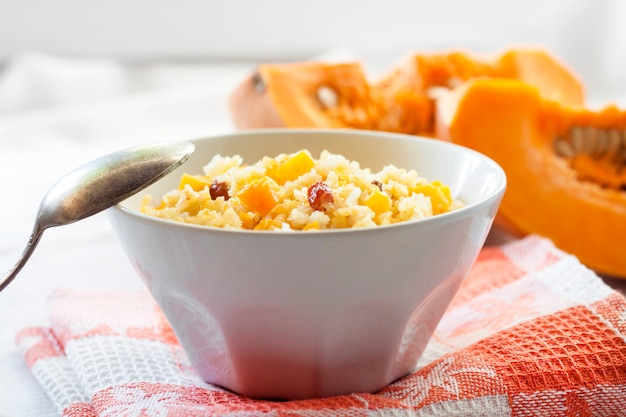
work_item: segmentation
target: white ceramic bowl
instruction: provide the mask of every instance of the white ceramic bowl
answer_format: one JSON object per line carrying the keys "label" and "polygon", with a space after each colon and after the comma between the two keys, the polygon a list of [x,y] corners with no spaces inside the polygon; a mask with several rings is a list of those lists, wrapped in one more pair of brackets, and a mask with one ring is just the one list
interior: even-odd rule
{"label": "white ceramic bowl", "polygon": [[316,155],[324,149],[341,154],[375,171],[390,163],[405,169],[413,168],[429,180],[439,179],[450,186],[453,194],[464,202],[465,208],[424,220],[369,229],[292,233],[213,229],[152,218],[139,213],[140,194],[109,210],[110,221],[128,256],[166,316],[199,375],[207,381],[251,397],[297,399],[360,392],[373,392],[412,371],[441,317],[475,259],[486,238],[506,186],[505,174],[497,164],[477,152],[437,140],[376,132],[331,130],[264,130],[223,135],[194,141],[197,150],[185,165],[145,191],[156,197],[177,186],[181,172],[198,173],[216,152],[226,156],[240,154],[246,162],[306,148]]}

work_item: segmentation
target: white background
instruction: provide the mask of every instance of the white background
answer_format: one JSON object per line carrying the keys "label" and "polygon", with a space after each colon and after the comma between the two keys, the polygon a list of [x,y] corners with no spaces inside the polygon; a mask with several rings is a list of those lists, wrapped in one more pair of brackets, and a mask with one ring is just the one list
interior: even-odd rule
{"label": "white background", "polygon": [[175,58],[189,60],[286,60],[310,57],[330,50],[348,51],[377,65],[385,65],[405,53],[424,49],[465,47],[477,51],[492,52],[514,43],[539,44],[549,47],[581,74],[587,83],[592,96],[611,97],[612,90],[626,88],[626,4],[618,0],[338,0],[222,0],[102,0],[0,0],[0,60],[7,60],[21,52],[30,50],[72,56],[109,57],[135,61]]}

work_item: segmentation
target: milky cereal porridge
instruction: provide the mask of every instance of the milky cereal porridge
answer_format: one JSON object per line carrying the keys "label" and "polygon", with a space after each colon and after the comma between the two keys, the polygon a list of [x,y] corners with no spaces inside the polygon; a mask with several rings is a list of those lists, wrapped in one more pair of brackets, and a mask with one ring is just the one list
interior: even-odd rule
{"label": "milky cereal porridge", "polygon": [[463,204],[452,197],[448,186],[438,181],[431,181],[419,176],[415,170],[407,170],[388,165],[376,174],[341,155],[323,151],[317,159],[307,149],[291,154],[281,154],[275,157],[265,157],[253,164],[246,164],[240,156],[215,156],[203,169],[203,175],[182,174],[178,188],[165,194],[155,206],[151,195],[143,196],[141,212],[161,218],[201,225],[232,229],[298,231],[373,227],[426,218],[460,208]]}

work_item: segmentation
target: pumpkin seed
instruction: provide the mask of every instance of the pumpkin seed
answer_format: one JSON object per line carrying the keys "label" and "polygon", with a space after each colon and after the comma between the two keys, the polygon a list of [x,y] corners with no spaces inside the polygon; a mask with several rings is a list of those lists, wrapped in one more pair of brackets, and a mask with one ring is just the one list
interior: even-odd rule
{"label": "pumpkin seed", "polygon": [[553,145],[555,153],[559,156],[567,158],[572,158],[579,154],[584,154],[596,159],[602,158],[606,156],[610,157],[611,163],[619,167],[626,167],[626,130],[608,129],[602,129],[589,126],[574,126],[566,133],[559,137],[555,138]]}
{"label": "pumpkin seed", "polygon": [[578,127],[573,127],[570,131],[570,135],[573,149],[576,154],[584,152],[583,151],[585,139],[583,135],[583,129]]}
{"label": "pumpkin seed", "polygon": [[620,147],[621,142],[620,133],[618,130],[612,129],[608,131],[608,143],[606,151],[606,153],[611,154],[616,154],[618,151]]}
{"label": "pumpkin seed", "polygon": [[337,107],[339,101],[337,92],[333,89],[327,86],[320,86],[317,90],[317,98],[321,105],[325,108],[333,108]]}
{"label": "pumpkin seed", "polygon": [[584,127],[582,135],[584,139],[583,144],[582,152],[589,156],[593,156],[595,150],[598,145],[598,141],[597,130],[592,127]]}
{"label": "pumpkin seed", "polygon": [[570,141],[561,138],[557,138],[554,143],[554,149],[557,155],[568,158],[571,158],[575,156],[574,150]]}
{"label": "pumpkin seed", "polygon": [[608,132],[604,130],[596,130],[596,146],[592,151],[594,157],[599,158],[605,154],[608,147]]}
{"label": "pumpkin seed", "polygon": [[[578,171],[578,167],[575,164],[575,156],[584,154],[596,160],[601,165],[609,164],[605,168],[601,168],[598,174],[590,172],[578,173],[581,180],[595,182],[601,187],[626,191],[626,182],[622,174],[626,168],[626,130],[596,128],[589,126],[575,126],[563,135],[555,138],[553,144],[555,154],[570,160],[574,169]],[[601,172],[612,172],[616,172],[615,177],[608,178]]]}

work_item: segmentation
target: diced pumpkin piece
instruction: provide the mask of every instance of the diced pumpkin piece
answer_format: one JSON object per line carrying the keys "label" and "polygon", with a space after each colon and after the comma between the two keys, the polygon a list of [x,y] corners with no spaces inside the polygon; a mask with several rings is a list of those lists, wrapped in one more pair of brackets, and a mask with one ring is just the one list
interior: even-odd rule
{"label": "diced pumpkin piece", "polygon": [[257,219],[257,215],[255,213],[251,212],[239,212],[238,215],[240,219],[242,222],[242,228],[245,229],[251,230],[255,227],[255,223]]}
{"label": "diced pumpkin piece", "polygon": [[271,176],[280,184],[283,184],[289,181],[293,181],[302,175],[310,171],[315,165],[314,161],[307,151],[302,150],[293,155],[275,169]]}
{"label": "diced pumpkin piece", "polygon": [[443,193],[447,200],[449,206],[452,202],[452,197],[451,192],[449,186],[448,186],[437,180],[431,181],[431,185],[437,188]]}
{"label": "diced pumpkin piece", "polygon": [[319,230],[320,228],[319,223],[318,221],[314,221],[314,222],[307,224],[302,230],[306,231],[309,230]]}
{"label": "diced pumpkin piece", "polygon": [[179,189],[184,189],[185,185],[189,185],[193,190],[197,192],[203,190],[206,186],[210,187],[211,183],[211,179],[209,177],[201,175],[192,175],[185,173],[183,173],[180,180],[179,185]]}
{"label": "diced pumpkin piece", "polygon": [[364,204],[371,209],[378,215],[385,212],[389,211],[391,207],[391,202],[388,196],[377,188],[376,188],[372,194],[365,200]]}
{"label": "diced pumpkin piece", "polygon": [[262,217],[269,213],[278,203],[281,200],[280,195],[280,186],[271,178],[266,176],[254,180],[240,191],[237,195],[240,200],[248,209],[257,213]]}
{"label": "diced pumpkin piece", "polygon": [[448,211],[452,202],[451,194],[449,188],[438,181],[433,181],[432,183],[420,185],[411,190],[417,194],[422,194],[425,196],[430,198],[432,207],[433,214],[440,214]]}

